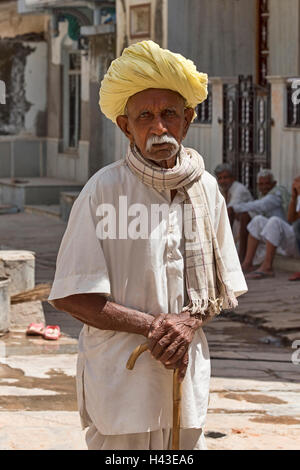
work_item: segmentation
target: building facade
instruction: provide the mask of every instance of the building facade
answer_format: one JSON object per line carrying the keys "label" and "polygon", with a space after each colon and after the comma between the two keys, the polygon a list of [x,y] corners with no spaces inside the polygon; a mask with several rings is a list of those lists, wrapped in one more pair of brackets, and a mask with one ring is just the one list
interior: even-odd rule
{"label": "building facade", "polygon": [[5,84],[5,104],[0,104],[0,178],[21,178],[36,177],[62,179],[83,185],[92,174],[105,165],[124,156],[128,143],[119,130],[101,114],[98,103],[100,82],[112,60],[121,54],[126,46],[150,38],[162,46],[192,59],[200,71],[209,73],[209,98],[197,110],[197,118],[190,129],[184,145],[194,147],[203,155],[208,171],[212,172],[218,163],[229,161],[233,164],[238,178],[243,181],[255,192],[255,175],[261,167],[271,167],[280,183],[290,186],[295,175],[300,174],[300,160],[297,154],[300,141],[300,114],[296,91],[300,83],[295,80],[300,76],[300,0],[51,0],[21,0],[17,1],[0,1],[0,83]]}
{"label": "building facade", "polygon": [[[198,119],[192,124],[184,145],[195,147],[204,157],[207,169],[212,173],[217,164],[227,160],[232,163],[237,176],[255,193],[257,172],[263,167],[271,167],[279,183],[290,187],[294,176],[300,173],[300,161],[298,154],[300,133],[299,120],[299,105],[292,101],[291,87],[298,83],[294,80],[300,76],[300,0],[167,0],[163,2],[139,0],[117,0],[117,12],[126,8],[126,12],[117,16],[119,21],[117,37],[118,53],[131,41],[145,39],[156,40],[154,24],[157,17],[157,4],[160,8],[161,26],[165,28],[162,45],[193,60],[200,71],[208,73],[210,85],[210,99],[198,109]],[[151,23],[147,33],[135,40],[132,26],[140,3],[141,23]],[[116,130],[116,158],[123,154],[127,144],[125,138]],[[144,19],[148,8],[149,20]]]}
{"label": "building facade", "polygon": [[111,61],[115,58],[116,46],[115,6],[114,1],[45,1],[26,0],[17,2],[2,2],[1,9],[6,15],[6,22],[0,14],[0,55],[3,59],[0,63],[0,79],[6,84],[6,104],[0,108],[0,144],[1,160],[0,177],[45,177],[66,179],[84,184],[91,175],[100,167],[110,162],[110,156],[114,147],[114,129],[100,113],[98,104],[99,84]]}

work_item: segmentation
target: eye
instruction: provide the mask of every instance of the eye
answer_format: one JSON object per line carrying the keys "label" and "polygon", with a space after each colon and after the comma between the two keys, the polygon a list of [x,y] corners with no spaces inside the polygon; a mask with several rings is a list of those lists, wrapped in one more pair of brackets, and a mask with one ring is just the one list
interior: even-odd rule
{"label": "eye", "polygon": [[173,109],[165,109],[163,113],[166,117],[172,117],[176,115],[176,111]]}
{"label": "eye", "polygon": [[144,112],[140,113],[139,118],[144,119],[149,118],[151,114],[149,111],[142,111]]}

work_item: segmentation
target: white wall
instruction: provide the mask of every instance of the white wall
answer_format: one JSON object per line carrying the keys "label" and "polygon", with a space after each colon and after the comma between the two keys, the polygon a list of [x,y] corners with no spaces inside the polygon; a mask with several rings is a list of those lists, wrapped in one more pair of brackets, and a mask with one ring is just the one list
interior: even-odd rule
{"label": "white wall", "polygon": [[30,109],[25,115],[24,129],[26,133],[36,135],[36,129],[37,119],[39,112],[45,112],[47,105],[47,43],[43,42],[26,42],[25,44],[35,50],[27,57],[25,72],[25,83],[26,99],[31,105]]}
{"label": "white wall", "polygon": [[123,132],[116,125],[115,130],[115,156],[114,160],[116,161],[120,159],[125,157],[128,148],[129,142],[129,141]]}
{"label": "white wall", "polygon": [[89,170],[89,142],[83,141],[79,141],[78,154],[76,155],[58,153],[58,139],[51,138],[47,138],[47,176],[79,182],[84,184],[88,180]]}
{"label": "white wall", "polygon": [[[256,0],[168,0],[168,48],[174,52],[177,52],[194,61],[199,71],[208,73],[209,76],[236,76],[240,74],[246,75],[251,74],[255,75],[256,71]],[[287,0],[280,0],[283,4]]]}
{"label": "white wall", "polygon": [[183,143],[187,147],[191,147],[198,151],[202,156],[204,158],[206,170],[213,174],[215,167],[223,161],[223,127],[222,123],[223,111],[223,80],[217,77],[209,79],[212,89],[212,124],[192,124],[189,130],[186,138]]}
{"label": "white wall", "polygon": [[299,52],[299,25],[300,11],[299,0],[269,0],[269,9],[270,13],[269,22],[269,44],[268,73],[272,76],[281,76],[296,75],[300,73]]}
{"label": "white wall", "polygon": [[300,175],[300,128],[290,128],[286,127],[286,83],[287,79],[283,77],[274,77],[267,77],[272,86],[272,117],[274,121],[271,133],[271,167],[278,182],[290,188],[295,177]]}
{"label": "white wall", "polygon": [[[117,32],[117,57],[122,53],[124,46],[128,46],[134,43],[150,39],[157,42],[155,31],[157,18],[156,17],[156,11],[159,5],[157,0],[150,0],[147,2],[144,0],[116,0]],[[137,38],[131,38],[130,31],[130,7],[133,6],[147,4],[145,3],[150,3],[151,7],[151,31],[149,36]],[[162,12],[162,42],[160,45],[165,48],[167,47],[167,26],[168,4],[168,0],[161,0]]]}

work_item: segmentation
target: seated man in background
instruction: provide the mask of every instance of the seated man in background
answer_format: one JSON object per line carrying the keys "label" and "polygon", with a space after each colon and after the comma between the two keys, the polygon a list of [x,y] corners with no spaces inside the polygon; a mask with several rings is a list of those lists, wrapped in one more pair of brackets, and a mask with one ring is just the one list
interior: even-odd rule
{"label": "seated man in background", "polygon": [[240,215],[240,237],[239,254],[240,260],[246,270],[249,270],[244,263],[247,247],[249,231],[249,223],[252,218],[251,227],[253,229],[256,224],[261,224],[261,219],[256,216],[263,216],[268,219],[272,217],[277,217],[285,221],[290,197],[290,195],[286,188],[278,185],[271,170],[265,169],[258,172],[257,179],[258,189],[261,196],[259,199],[253,201],[245,202],[233,205],[233,211]]}
{"label": "seated man in background", "polygon": [[239,219],[238,214],[234,214],[233,205],[254,200],[250,192],[245,185],[235,180],[235,177],[231,165],[228,163],[224,163],[219,165],[215,169],[215,175],[221,192],[225,199],[229,216],[231,227],[233,227],[234,221]]}
{"label": "seated man in background", "polygon": [[300,199],[300,176],[294,180],[292,188],[292,195],[288,209],[288,223],[279,217],[273,216],[268,219],[261,215],[254,218],[248,226],[249,233],[246,257],[242,267],[244,271],[250,271],[253,267],[253,260],[259,244],[264,242],[265,246],[265,255],[262,263],[258,269],[248,276],[248,278],[255,279],[261,279],[274,276],[273,267],[274,258],[276,251],[285,256],[300,257],[300,244],[299,233],[297,234],[298,225],[300,220],[300,204],[296,204]]}
{"label": "seated man in background", "polygon": [[[300,210],[300,176],[294,180],[294,181],[292,189],[292,199],[290,207],[291,211],[292,213],[293,211],[293,207],[297,209],[294,209],[299,216]],[[300,219],[299,217],[295,220],[289,218],[289,220],[292,220],[293,224],[294,231],[296,236],[297,243],[299,252],[300,252]],[[300,281],[300,272],[296,272],[288,279],[291,281]]]}

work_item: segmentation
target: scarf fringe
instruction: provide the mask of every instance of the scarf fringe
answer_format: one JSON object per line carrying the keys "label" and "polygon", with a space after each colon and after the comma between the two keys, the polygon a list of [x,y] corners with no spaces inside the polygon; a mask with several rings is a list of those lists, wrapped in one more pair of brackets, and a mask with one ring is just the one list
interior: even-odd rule
{"label": "scarf fringe", "polygon": [[184,307],[182,311],[189,311],[191,316],[200,314],[204,316],[208,314],[211,316],[215,316],[220,314],[223,310],[230,309],[234,309],[239,305],[234,295],[224,298],[218,298],[216,299],[210,298],[206,300],[204,299],[195,299],[191,300],[188,306]]}

